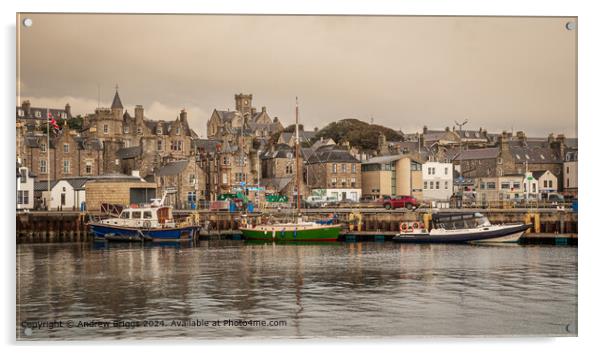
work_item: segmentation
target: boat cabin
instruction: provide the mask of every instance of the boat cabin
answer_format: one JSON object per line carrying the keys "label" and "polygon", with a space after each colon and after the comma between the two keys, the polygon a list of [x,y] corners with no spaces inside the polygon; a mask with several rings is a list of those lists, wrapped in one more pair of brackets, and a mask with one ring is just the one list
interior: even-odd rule
{"label": "boat cabin", "polygon": [[476,228],[484,226],[492,226],[486,216],[478,212],[460,212],[458,213],[440,213],[432,215],[431,228],[434,229],[443,229],[448,230],[467,229]]}
{"label": "boat cabin", "polygon": [[173,218],[171,207],[167,206],[154,206],[150,206],[132,207],[124,209],[120,214],[118,218],[112,218],[101,221],[104,224],[127,227],[142,228],[152,228],[173,227],[175,224]]}

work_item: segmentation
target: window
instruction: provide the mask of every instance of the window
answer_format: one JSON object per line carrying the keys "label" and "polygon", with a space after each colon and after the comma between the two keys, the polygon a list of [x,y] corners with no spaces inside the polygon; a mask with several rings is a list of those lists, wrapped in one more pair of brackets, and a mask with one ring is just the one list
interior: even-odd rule
{"label": "window", "polygon": [[158,140],[157,143],[157,149],[158,151],[162,151],[163,149],[163,144],[162,140]]}
{"label": "window", "polygon": [[535,192],[536,190],[536,183],[532,183],[532,192]]}
{"label": "window", "polygon": [[40,146],[40,151],[42,152],[46,152],[47,145],[45,144],[47,143],[41,143]]}
{"label": "window", "polygon": [[334,178],[331,178],[331,186],[335,187],[337,182],[337,178],[336,177],[332,177]]}
{"label": "window", "polygon": [[292,174],[293,172],[293,170],[292,165],[288,164],[290,165],[286,165],[286,169],[285,173],[288,174]]}
{"label": "window", "polygon": [[553,188],[553,181],[551,180],[548,181],[548,186],[549,188]]}
{"label": "window", "polygon": [[501,189],[510,189],[510,182],[501,182]]}
{"label": "window", "polygon": [[449,170],[448,172],[449,168],[447,167],[445,167],[444,170],[444,174],[447,175],[448,175],[448,174]]}
{"label": "window", "polygon": [[356,164],[351,164],[352,172],[352,173],[356,173]]}
{"label": "window", "polygon": [[189,177],[189,183],[190,185],[194,185],[195,183],[195,176],[194,174],[190,174]]}
{"label": "window", "polygon": [[224,156],[223,159],[223,165],[229,165],[229,158],[226,156]]}
{"label": "window", "polygon": [[487,182],[487,189],[496,189],[496,183],[494,182]]}
{"label": "window", "polygon": [[144,211],[143,214],[143,218],[146,219],[151,219],[152,217],[152,212],[150,211]]}
{"label": "window", "polygon": [[449,185],[448,181],[445,181],[444,183],[444,187],[446,190],[449,189]]}
{"label": "window", "polygon": [[162,128],[160,125],[157,129],[157,134],[161,135],[162,134],[163,134]]}
{"label": "window", "polygon": [[228,184],[228,178],[227,173],[222,173],[222,184]]}
{"label": "window", "polygon": [[69,144],[65,143],[64,145],[63,143],[63,152],[65,153],[69,153]]}
{"label": "window", "polygon": [[182,149],[182,141],[172,141],[171,144],[171,150],[174,151],[181,151]]}
{"label": "window", "polygon": [[192,203],[196,201],[196,193],[195,191],[191,191],[187,193],[187,201],[190,203]]}
{"label": "window", "polygon": [[346,173],[347,171],[347,164],[343,163],[341,166],[341,169],[343,173]]}
{"label": "window", "polygon": [[125,125],[123,128],[124,133],[127,134],[129,133],[129,126]]}
{"label": "window", "polygon": [[428,182],[424,182],[424,188],[425,190],[428,189]]}
{"label": "window", "polygon": [[120,218],[123,219],[129,219],[130,217],[130,213],[129,211],[125,211],[121,213]]}
{"label": "window", "polygon": [[334,163],[332,165],[332,173],[335,174],[337,173],[337,165],[338,164]]}
{"label": "window", "polygon": [[103,127],[103,132],[104,134],[108,134],[109,132],[109,128],[108,124],[104,124]]}
{"label": "window", "polygon": [[40,160],[40,173],[47,173],[47,161],[45,160]]}
{"label": "window", "polygon": [[546,180],[542,181],[544,182],[544,188],[547,188],[548,186],[548,181]]}
{"label": "window", "polygon": [[481,182],[480,185],[480,189],[485,189],[486,187],[485,182]]}
{"label": "window", "polygon": [[85,164],[85,173],[87,174],[91,174],[92,172],[92,161],[86,161]]}
{"label": "window", "polygon": [[141,211],[133,211],[132,214],[132,219],[140,219],[142,215]]}
{"label": "window", "polygon": [[568,175],[569,171],[569,166],[567,166],[566,168],[566,172]]}
{"label": "window", "polygon": [[419,163],[412,161],[411,164],[411,171],[421,171],[422,169],[422,165]]}
{"label": "window", "polygon": [[347,178],[346,180],[346,178],[342,178],[341,181],[341,183],[342,187],[346,187]]}
{"label": "window", "polygon": [[355,188],[356,186],[356,179],[355,177],[351,177],[351,187]]}
{"label": "window", "polygon": [[440,189],[440,182],[438,181],[436,181],[436,188],[437,190]]}
{"label": "window", "polygon": [[520,189],[520,182],[514,182],[513,185],[513,189]]}
{"label": "window", "polygon": [[503,164],[503,159],[502,158],[498,158],[497,160],[497,164]]}
{"label": "window", "polygon": [[21,191],[17,191],[17,204],[28,204],[29,202],[29,191],[25,190],[19,190]]}
{"label": "window", "polygon": [[568,177],[567,179],[566,186],[569,187],[570,186],[569,179]]}
{"label": "window", "polygon": [[40,111],[36,111],[35,113],[35,117],[37,118],[41,118],[41,112]]}
{"label": "window", "polygon": [[432,181],[430,181],[430,189],[434,189],[434,182]]}
{"label": "window", "polygon": [[21,183],[27,183],[27,169],[21,168],[23,169],[20,169],[20,178]]}
{"label": "window", "polygon": [[70,173],[70,160],[63,160],[63,173],[67,174]]}

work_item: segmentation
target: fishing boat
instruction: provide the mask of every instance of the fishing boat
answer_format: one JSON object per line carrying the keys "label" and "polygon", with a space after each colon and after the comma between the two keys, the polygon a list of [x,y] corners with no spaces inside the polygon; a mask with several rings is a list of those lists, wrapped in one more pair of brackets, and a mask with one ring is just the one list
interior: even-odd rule
{"label": "fishing boat", "polygon": [[405,243],[454,243],[475,242],[479,243],[484,242],[492,243],[499,242],[507,243],[518,242],[524,233],[532,225],[523,223],[492,225],[490,222],[483,214],[476,212],[462,213],[441,213],[432,215],[432,219],[429,223],[428,230],[423,223],[416,222],[400,224],[400,233],[393,237],[393,241]]}
{"label": "fishing boat", "polygon": [[163,205],[166,194],[160,199],[152,199],[150,204],[134,205],[123,209],[118,217],[91,222],[88,224],[96,241],[114,241],[137,242],[188,241],[192,239],[196,228],[192,225],[188,224],[178,224],[174,221],[172,213],[172,207]]}
{"label": "fishing boat", "polygon": [[341,230],[341,225],[337,223],[335,218],[323,221],[304,221],[299,212],[301,207],[300,176],[301,170],[300,155],[299,128],[299,109],[298,102],[296,99],[295,145],[296,153],[296,165],[295,184],[297,193],[296,198],[296,215],[290,223],[271,223],[269,222],[253,225],[244,221],[240,230],[243,236],[247,240],[263,240],[303,242],[304,241],[312,242],[321,241],[337,241]]}

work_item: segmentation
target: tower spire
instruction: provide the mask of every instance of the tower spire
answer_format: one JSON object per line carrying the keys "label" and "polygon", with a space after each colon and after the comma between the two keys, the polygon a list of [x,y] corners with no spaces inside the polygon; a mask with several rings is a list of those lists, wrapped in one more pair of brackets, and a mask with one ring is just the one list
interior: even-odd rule
{"label": "tower spire", "polygon": [[121,101],[118,91],[118,85],[116,85],[115,88],[115,93],[113,101],[111,107],[111,109],[122,109],[124,108]]}

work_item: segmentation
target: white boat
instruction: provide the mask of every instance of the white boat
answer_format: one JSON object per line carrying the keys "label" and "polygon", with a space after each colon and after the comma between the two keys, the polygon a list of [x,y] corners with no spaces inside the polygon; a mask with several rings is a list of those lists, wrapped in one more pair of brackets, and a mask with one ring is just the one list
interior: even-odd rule
{"label": "white boat", "polygon": [[526,225],[521,223],[515,224],[508,224],[492,225],[486,217],[478,212],[465,213],[445,213],[433,214],[429,232],[423,225],[416,222],[412,223],[402,223],[400,227],[400,233],[393,238],[393,241],[411,243],[452,243],[475,242],[502,242],[506,243],[517,242],[524,233],[532,225]]}

